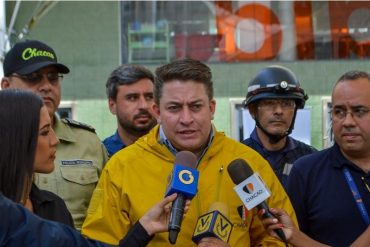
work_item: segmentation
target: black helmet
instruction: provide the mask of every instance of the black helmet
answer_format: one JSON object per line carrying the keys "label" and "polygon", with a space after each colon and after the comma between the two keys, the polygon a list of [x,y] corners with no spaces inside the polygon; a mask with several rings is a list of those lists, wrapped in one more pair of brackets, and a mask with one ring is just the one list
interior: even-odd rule
{"label": "black helmet", "polygon": [[246,99],[244,103],[245,107],[251,103],[261,99],[274,99],[278,98],[287,99],[295,99],[298,110],[299,109],[303,108],[308,97],[300,86],[300,84],[293,72],[283,66],[273,65],[274,66],[269,66],[259,71],[258,73],[249,83],[247,91]]}

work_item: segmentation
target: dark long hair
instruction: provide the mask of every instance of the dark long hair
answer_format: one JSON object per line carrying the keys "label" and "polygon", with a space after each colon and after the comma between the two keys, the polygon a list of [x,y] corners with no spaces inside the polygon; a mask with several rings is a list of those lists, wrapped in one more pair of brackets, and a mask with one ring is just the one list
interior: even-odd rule
{"label": "dark long hair", "polygon": [[43,102],[41,98],[29,91],[17,89],[8,89],[0,91],[0,191],[7,197],[16,202],[22,202],[28,195],[28,191],[32,181],[34,162],[39,129],[40,116],[40,112]]}

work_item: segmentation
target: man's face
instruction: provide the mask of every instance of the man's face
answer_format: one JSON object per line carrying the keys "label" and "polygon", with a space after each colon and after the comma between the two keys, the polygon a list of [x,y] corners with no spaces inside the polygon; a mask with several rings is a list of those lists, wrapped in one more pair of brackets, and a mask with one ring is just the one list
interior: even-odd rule
{"label": "man's face", "polygon": [[360,79],[349,81],[344,81],[337,84],[333,91],[332,98],[332,103],[333,107],[332,114],[332,126],[335,139],[344,154],[351,157],[367,155],[368,157],[370,154],[370,111],[369,113],[370,105],[370,81],[361,77]]}
{"label": "man's face", "polygon": [[186,150],[194,153],[199,154],[207,144],[212,125],[211,121],[213,118],[215,110],[215,100],[210,100],[206,92],[206,88],[203,84],[192,81],[181,81],[175,80],[164,83],[162,95],[160,99],[160,103],[159,108],[155,103],[154,110],[157,115],[157,120],[162,126],[165,134],[175,148],[180,151]]}
{"label": "man's face", "polygon": [[253,117],[253,118],[257,118],[263,128],[269,133],[275,135],[284,135],[287,131],[292,123],[294,114],[295,106],[295,101],[291,99],[264,99],[259,101],[250,107],[250,111]]}
{"label": "man's face", "polygon": [[[37,71],[29,75],[22,76],[16,74],[3,78],[1,84],[2,88],[17,88],[30,90],[42,97],[45,105],[51,118],[52,118],[58,107],[60,103],[61,97],[61,93],[60,78],[57,77],[58,71],[56,67],[52,66],[48,66]],[[26,78],[32,78],[35,79],[31,81]],[[53,78],[53,81],[47,78]],[[39,78],[38,80],[35,78]]]}
{"label": "man's face", "polygon": [[145,78],[138,81],[130,85],[123,85],[119,86],[116,99],[109,99],[109,107],[112,114],[116,115],[118,122],[124,131],[136,136],[141,136],[145,134],[156,124],[156,120],[153,115],[152,108],[154,102],[153,97],[153,82],[149,79]]}

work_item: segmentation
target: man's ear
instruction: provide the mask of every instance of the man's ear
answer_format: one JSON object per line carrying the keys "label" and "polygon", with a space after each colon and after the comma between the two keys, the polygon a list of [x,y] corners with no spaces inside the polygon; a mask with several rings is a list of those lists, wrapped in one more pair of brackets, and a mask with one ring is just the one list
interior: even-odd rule
{"label": "man's ear", "polygon": [[248,108],[249,112],[253,119],[255,119],[255,117],[257,113],[257,105],[254,103],[250,104],[249,103]]}
{"label": "man's ear", "polygon": [[115,100],[111,98],[108,98],[108,104],[110,112],[114,115],[116,115],[117,111],[117,104]]}
{"label": "man's ear", "polygon": [[153,114],[156,119],[158,124],[160,124],[161,123],[160,118],[161,120],[160,115],[160,109],[159,107],[155,102],[152,106],[152,110]]}
{"label": "man's ear", "polygon": [[213,99],[210,101],[210,105],[211,117],[212,115],[211,120],[214,120],[214,116],[216,109],[216,101],[217,100]]}
{"label": "man's ear", "polygon": [[10,83],[8,78],[7,77],[3,77],[1,81],[1,88],[4,89],[9,88],[10,87]]}

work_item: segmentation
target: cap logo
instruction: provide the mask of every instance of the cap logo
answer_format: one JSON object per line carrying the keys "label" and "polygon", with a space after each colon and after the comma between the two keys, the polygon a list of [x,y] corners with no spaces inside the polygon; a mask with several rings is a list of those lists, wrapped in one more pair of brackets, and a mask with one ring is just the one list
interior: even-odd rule
{"label": "cap logo", "polygon": [[288,83],[285,81],[281,81],[280,83],[280,87],[284,89],[286,89],[288,87]]}
{"label": "cap logo", "polygon": [[40,50],[35,49],[37,48],[26,48],[22,53],[22,59],[24,60],[28,60],[34,57],[39,57],[41,56],[45,57],[49,57],[54,60],[55,59],[54,54],[48,51]]}

